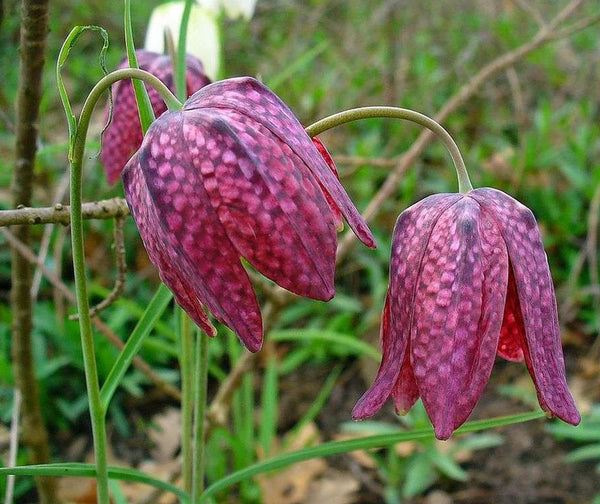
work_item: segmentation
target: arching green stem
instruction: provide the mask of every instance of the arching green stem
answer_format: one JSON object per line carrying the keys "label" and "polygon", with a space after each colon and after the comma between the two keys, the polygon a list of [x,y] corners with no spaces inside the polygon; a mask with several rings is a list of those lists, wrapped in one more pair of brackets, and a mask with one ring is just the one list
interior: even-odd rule
{"label": "arching green stem", "polygon": [[[143,83],[138,80],[133,80],[133,86],[137,104],[140,123],[144,132],[147,130],[155,118],[148,93]],[[135,48],[131,18],[131,4],[130,0],[125,0],[124,5],[124,29],[126,49],[129,66],[132,68],[139,68]]]}
{"label": "arching green stem", "polygon": [[96,84],[85,101],[74,135],[70,159],[70,176],[71,232],[73,256],[73,262],[82,349],[95,451],[97,478],[98,504],[109,504],[107,451],[105,421],[106,410],[101,401],[100,389],[94,350],[94,342],[89,307],[85,266],[82,209],[82,174],[83,158],[88,128],[93,110],[98,100],[111,85],[121,79],[134,78],[142,80],[153,86],[159,93],[171,110],[181,108],[181,104],[161,81],[147,72],[137,69],[122,69],[107,75]]}
{"label": "arching green stem", "polygon": [[372,118],[391,118],[407,120],[421,125],[429,129],[443,141],[453,160],[457,173],[459,188],[459,192],[466,193],[473,189],[463,158],[454,140],[448,132],[438,123],[429,117],[413,110],[395,107],[381,106],[374,106],[351,109],[327,117],[307,127],[306,130],[309,136],[313,137],[327,130],[340,125],[357,120]]}

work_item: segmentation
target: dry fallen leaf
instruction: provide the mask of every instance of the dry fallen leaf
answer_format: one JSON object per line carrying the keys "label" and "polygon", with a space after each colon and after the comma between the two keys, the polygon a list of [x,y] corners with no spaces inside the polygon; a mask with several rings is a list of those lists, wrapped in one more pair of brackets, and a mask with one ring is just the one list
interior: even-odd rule
{"label": "dry fallen leaf", "polygon": [[[262,503],[267,504],[298,504],[305,502],[311,483],[327,470],[327,463],[322,459],[313,459],[297,463],[285,469],[275,472],[258,476],[257,481],[261,488],[262,494]],[[279,442],[279,446],[283,445],[286,449],[275,448],[271,456],[300,449],[309,446],[314,445],[321,440],[316,426],[310,422],[288,442]]]}
{"label": "dry fallen leaf", "polygon": [[[164,481],[172,481],[172,477],[180,470],[182,464],[177,460],[173,460],[162,462],[158,462],[150,460],[141,463],[137,469],[151,476]],[[144,484],[132,482],[122,482],[121,489],[128,502],[132,503],[145,501],[149,495],[155,491],[154,488]],[[152,504],[176,504],[179,502],[177,497],[171,493],[167,492],[163,492],[158,499]],[[181,486],[181,482],[179,478],[174,484]]]}
{"label": "dry fallen leaf", "polygon": [[96,481],[92,478],[68,477],[58,478],[57,493],[59,501],[64,504],[97,504],[96,491]]}
{"label": "dry fallen leaf", "polygon": [[360,488],[360,483],[353,477],[349,474],[329,468],[321,478],[312,482],[308,494],[303,502],[307,504],[317,503],[338,504],[352,504],[356,502],[356,493]]}
{"label": "dry fallen leaf", "polygon": [[168,408],[151,418],[151,427],[148,431],[148,435],[153,445],[151,452],[152,459],[158,462],[166,462],[174,459],[181,443],[181,428],[182,422],[180,410],[175,408]]}

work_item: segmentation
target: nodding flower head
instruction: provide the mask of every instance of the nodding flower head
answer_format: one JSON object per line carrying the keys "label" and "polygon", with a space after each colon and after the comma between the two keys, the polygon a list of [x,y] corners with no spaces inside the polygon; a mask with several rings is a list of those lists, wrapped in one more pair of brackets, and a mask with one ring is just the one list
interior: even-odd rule
{"label": "nodding flower head", "polygon": [[[135,96],[131,80],[123,80],[115,83],[112,90],[113,102],[112,121],[104,132],[101,153],[101,161],[104,167],[108,182],[112,184],[118,180],[126,163],[139,148],[142,142],[143,135],[140,123]],[[139,68],[155,75],[173,92],[175,91],[173,68],[171,57],[143,50],[137,50],[136,54]],[[189,96],[210,82],[204,71],[202,63],[195,57],[188,55],[186,62],[186,89]],[[155,117],[162,115],[167,109],[166,105],[156,90],[146,84],[146,86]],[[126,57],[120,64],[118,68],[129,68],[128,61]],[[110,113],[107,106],[106,117]]]}
{"label": "nodding flower head", "polygon": [[532,212],[513,198],[500,191],[481,187],[466,194],[440,194],[428,197],[403,212],[398,219],[394,232],[390,270],[390,280],[381,325],[382,362],[375,382],[354,407],[354,419],[363,419],[376,413],[391,395],[398,414],[405,414],[420,396],[439,439],[447,439],[469,416],[489,379],[496,355],[512,361],[524,360],[535,385],[540,405],[548,414],[577,425],[580,417],[566,383],[554,289],[538,226]]}
{"label": "nodding flower head", "polygon": [[177,301],[203,330],[212,335],[215,331],[203,309],[203,305],[220,321],[230,327],[251,351],[261,348],[263,331],[258,302],[240,258],[281,286],[299,295],[327,301],[334,295],[334,271],[337,241],[338,210],[343,215],[359,238],[369,247],[375,247],[374,238],[324,157],[287,106],[265,86],[251,78],[237,78],[217,82],[201,89],[185,103],[182,110],[165,113],[150,126],[140,149],[122,172],[126,197],[148,253],[166,285],[173,291]]}

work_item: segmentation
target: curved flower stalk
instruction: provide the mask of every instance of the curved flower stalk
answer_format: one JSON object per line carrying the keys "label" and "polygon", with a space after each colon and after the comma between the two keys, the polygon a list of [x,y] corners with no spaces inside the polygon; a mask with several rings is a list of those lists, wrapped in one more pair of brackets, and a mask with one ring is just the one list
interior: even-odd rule
{"label": "curved flower stalk", "polygon": [[338,209],[364,244],[375,248],[374,238],[333,172],[289,108],[265,86],[250,77],[219,81],[201,89],[185,103],[182,110],[165,113],[150,126],[140,149],[122,172],[126,197],[150,257],[159,270],[162,279],[191,318],[209,335],[216,334],[204,311],[203,305],[219,320],[231,328],[251,352],[261,348],[263,332],[258,302],[240,258],[281,286],[299,295],[325,301],[334,296],[334,271],[337,240]]}
{"label": "curved flower stalk", "polygon": [[[135,96],[131,80],[120,80],[113,87],[113,119],[104,133],[101,154],[101,160],[109,183],[113,184],[118,180],[124,167],[130,158],[138,149],[142,142],[143,134],[139,119]],[[170,57],[144,50],[137,50],[136,55],[140,69],[147,71],[160,79],[171,91],[175,90],[172,61]],[[205,74],[202,63],[195,57],[188,55],[186,62],[186,86],[188,96],[211,82]],[[157,91],[153,87],[146,85],[151,104],[156,118],[164,113],[167,107]],[[128,62],[126,57],[120,64],[118,68],[128,68]],[[110,113],[107,106],[107,118]]]}
{"label": "curved flower stalk", "polygon": [[428,197],[403,212],[398,219],[394,232],[390,270],[390,282],[382,318],[381,335],[383,357],[376,381],[354,407],[354,419],[363,419],[376,413],[391,395],[398,414],[405,414],[421,396],[439,439],[447,439],[469,416],[487,384],[496,355],[512,361],[524,361],[535,384],[540,405],[547,413],[574,425],[579,423],[580,417],[566,383],[555,296],[547,259],[535,218],[530,210],[503,192],[488,188],[480,188],[464,194],[440,194]]}

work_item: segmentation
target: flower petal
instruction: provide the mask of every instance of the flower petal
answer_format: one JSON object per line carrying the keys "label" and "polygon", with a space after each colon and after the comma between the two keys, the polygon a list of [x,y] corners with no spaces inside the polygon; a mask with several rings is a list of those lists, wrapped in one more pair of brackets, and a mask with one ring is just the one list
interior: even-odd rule
{"label": "flower petal", "polygon": [[[337,168],[333,159],[320,139],[313,136],[312,140],[321,155],[338,180],[339,180],[339,174]],[[342,213],[338,206],[323,186],[319,183],[320,186],[324,193],[328,203],[332,211],[334,218],[337,230],[342,232],[343,228]]]}
{"label": "flower petal", "polygon": [[[118,81],[113,90],[113,119],[102,135],[102,145],[100,157],[109,184],[114,184],[118,179],[126,163],[139,147],[142,141],[142,133],[135,98],[131,81]],[[108,109],[106,115],[108,116]]]}
{"label": "flower petal", "polygon": [[414,373],[423,402],[439,439],[447,439],[455,429],[463,423],[472,411],[489,379],[495,358],[502,319],[508,271],[507,258],[499,232],[492,222],[481,213],[479,205],[470,197],[463,197],[441,215],[434,227],[423,258],[416,296],[411,338]]}
{"label": "flower petal", "polygon": [[400,215],[394,228],[390,268],[390,281],[381,326],[382,359],[376,380],[360,399],[352,411],[353,419],[363,419],[373,415],[381,408],[390,395],[398,379],[408,342],[413,321],[414,301],[421,263],[433,228],[440,215],[450,206],[454,204],[461,196],[457,194],[437,194],[429,197],[408,208]]}
{"label": "flower petal", "polygon": [[391,393],[393,399],[396,412],[399,415],[404,415],[408,413],[420,396],[417,383],[415,379],[414,372],[410,359],[411,350],[409,342],[399,374]]}
{"label": "flower petal", "polygon": [[[174,263],[166,267],[176,268],[180,275],[189,275],[188,280],[193,289],[192,293],[211,311],[214,316],[234,330],[250,351],[257,351],[262,345],[262,322],[257,300],[246,272],[242,266],[237,252],[229,240],[204,188],[201,174],[193,165],[188,147],[183,144],[183,114],[179,112],[169,112],[151,126],[137,155],[141,170],[160,223],[170,240],[164,245],[187,260],[183,263]],[[124,176],[126,191],[129,186],[129,173],[125,170]]]}
{"label": "flower petal", "polygon": [[[101,160],[104,167],[108,182],[112,184],[118,180],[126,163],[141,145],[143,136],[139,118],[137,105],[131,80],[120,80],[113,87],[113,117],[111,122],[104,132],[102,141]],[[174,78],[171,57],[143,50],[137,50],[136,54],[139,68],[145,70],[159,78],[174,93]],[[186,61],[186,84],[188,96],[211,82],[204,73],[203,65],[198,59],[188,55]],[[156,90],[146,83],[146,87],[155,117],[162,115],[167,109],[166,105]],[[129,64],[127,58],[121,61],[119,68],[128,68]],[[108,107],[106,114],[108,118]]]}
{"label": "flower petal", "polygon": [[268,88],[254,78],[242,77],[216,82],[203,88],[192,96],[184,105],[185,110],[194,110],[200,108],[229,108],[249,117],[267,128],[283,142],[288,145],[297,156],[304,161],[308,169],[336,203],[352,229],[364,244],[372,248],[376,246],[374,238],[365,221],[360,215],[342,186],[322,157],[291,110]]}
{"label": "flower petal", "polygon": [[303,170],[298,167],[304,163],[267,129],[237,112],[223,111],[217,115],[214,111],[185,112],[184,134],[191,158],[202,179],[214,207],[234,246],[257,270],[283,287],[300,295],[322,300],[330,300],[334,294],[334,272],[337,237],[332,213],[316,182]]}
{"label": "flower petal", "polygon": [[125,173],[124,179],[125,193],[128,205],[142,237],[145,247],[152,262],[158,268],[161,279],[174,294],[176,300],[201,329],[211,336],[215,335],[216,331],[206,315],[197,297],[193,294],[194,290],[186,278],[178,275],[177,269],[173,268],[173,264],[184,264],[188,261],[175,247],[170,244],[171,235],[162,226],[151,198],[137,157],[134,157],[130,162]]}
{"label": "flower petal", "polygon": [[554,289],[547,259],[535,218],[530,210],[503,192],[489,188],[480,188],[470,193],[484,208],[488,209],[496,221],[505,241],[513,271],[525,332],[525,356],[528,367],[536,386],[541,405],[551,414],[557,416],[568,423],[579,424],[580,416],[567,386]]}
{"label": "flower petal", "polygon": [[523,361],[524,357],[523,349],[525,338],[525,329],[520,309],[518,296],[513,273],[512,268],[509,263],[509,276],[504,316],[498,347],[498,355],[509,361],[518,362]]}

